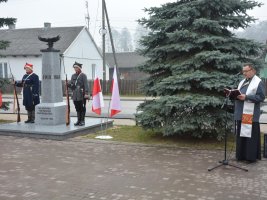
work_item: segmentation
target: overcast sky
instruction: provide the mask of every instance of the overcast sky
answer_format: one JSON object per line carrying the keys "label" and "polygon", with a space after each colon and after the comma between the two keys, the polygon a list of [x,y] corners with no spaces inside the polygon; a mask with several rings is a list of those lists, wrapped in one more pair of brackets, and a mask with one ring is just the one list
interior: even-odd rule
{"label": "overcast sky", "polygon": [[[25,28],[42,27],[44,22],[50,22],[53,27],[74,26],[83,26],[87,25],[85,18],[87,12],[85,0],[8,0],[8,3],[0,3],[0,17],[12,17],[17,18],[16,28]],[[167,2],[173,2],[177,0],[106,0],[107,9],[110,20],[111,26],[119,30],[126,27],[133,33],[137,25],[136,20],[142,18],[145,14],[142,9],[151,7],[152,6],[159,6]],[[88,0],[88,8],[90,20],[90,31],[92,35],[97,41],[100,36],[99,31],[101,25],[101,4],[102,0]],[[261,20],[267,20],[267,0],[259,0],[258,2],[266,3],[261,8],[257,8],[248,13]]]}

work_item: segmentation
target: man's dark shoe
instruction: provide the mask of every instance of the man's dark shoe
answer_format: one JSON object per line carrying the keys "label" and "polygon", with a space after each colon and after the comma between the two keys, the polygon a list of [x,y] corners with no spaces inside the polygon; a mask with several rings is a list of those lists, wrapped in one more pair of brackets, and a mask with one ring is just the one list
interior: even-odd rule
{"label": "man's dark shoe", "polygon": [[30,123],[32,121],[28,119],[29,120],[27,120],[23,123]]}
{"label": "man's dark shoe", "polygon": [[76,121],[78,122],[74,123],[74,126],[79,126],[80,125],[80,121]]}
{"label": "man's dark shoe", "polygon": [[256,160],[247,160],[246,162],[249,164],[257,163],[256,162]]}
{"label": "man's dark shoe", "polygon": [[82,120],[79,124],[79,126],[84,126],[85,124],[84,120],[83,122]]}

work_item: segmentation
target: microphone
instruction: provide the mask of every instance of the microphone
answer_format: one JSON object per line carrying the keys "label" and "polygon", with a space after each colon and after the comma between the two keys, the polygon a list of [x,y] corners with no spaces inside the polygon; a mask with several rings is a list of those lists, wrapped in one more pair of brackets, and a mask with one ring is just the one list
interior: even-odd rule
{"label": "microphone", "polygon": [[238,72],[238,73],[234,75],[237,76],[238,76],[242,74],[242,72]]}

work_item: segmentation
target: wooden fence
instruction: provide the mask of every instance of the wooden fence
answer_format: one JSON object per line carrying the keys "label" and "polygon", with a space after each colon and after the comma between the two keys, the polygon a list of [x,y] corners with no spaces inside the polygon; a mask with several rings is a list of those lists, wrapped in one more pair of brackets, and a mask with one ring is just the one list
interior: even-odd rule
{"label": "wooden fence", "polygon": [[[119,90],[121,95],[142,95],[142,93],[140,89],[140,87],[142,83],[141,81],[133,80],[120,80],[119,85]],[[104,85],[102,81],[101,83],[102,87],[102,91],[104,95],[110,94],[111,92],[111,85],[112,81],[106,80]],[[2,92],[8,94],[12,94],[13,92],[13,87],[12,85],[8,85],[3,88],[1,88]],[[89,85],[89,90],[91,94],[93,87],[93,81],[89,80],[91,81],[88,81]],[[65,93],[65,81],[62,81],[63,93],[64,95]],[[17,88],[18,95],[20,93],[21,89],[22,88]],[[41,81],[40,84],[40,94],[42,93],[41,88]]]}
{"label": "wooden fence", "polygon": [[[119,90],[121,95],[143,95],[142,90],[141,92],[140,86],[142,86],[142,81],[134,80],[120,80],[119,86]],[[105,81],[105,84],[101,83],[102,87],[103,94],[106,95],[111,93],[110,88],[111,90],[111,81],[107,80],[109,81]],[[8,85],[4,87],[6,88],[1,88],[2,92],[8,94],[12,94],[13,92],[13,87],[12,85]],[[89,90],[91,94],[93,87],[93,81],[89,80],[91,81],[88,81],[89,85]],[[267,79],[262,79],[265,85],[265,93],[267,97]],[[65,92],[65,81],[63,81],[62,83],[63,95]],[[16,88],[18,89],[18,94],[19,94],[21,90],[20,88]],[[39,85],[41,86],[41,84]],[[41,87],[39,88],[41,89]],[[41,94],[41,90],[40,91]]]}
{"label": "wooden fence", "polygon": [[[119,90],[121,95],[142,95],[142,93],[140,87],[142,84],[142,82],[141,81],[133,80],[120,80],[119,85]],[[102,89],[103,94],[110,94],[111,92],[111,87],[112,81],[108,80],[104,82],[104,85],[102,81],[101,83]],[[89,83],[89,91],[92,91],[93,87],[93,81],[90,80]]]}

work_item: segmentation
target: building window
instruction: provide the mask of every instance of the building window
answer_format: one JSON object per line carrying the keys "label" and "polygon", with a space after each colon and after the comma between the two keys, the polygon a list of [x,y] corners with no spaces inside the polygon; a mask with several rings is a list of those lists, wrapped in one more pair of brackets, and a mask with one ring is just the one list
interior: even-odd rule
{"label": "building window", "polygon": [[7,64],[5,61],[4,63],[0,63],[0,78],[8,78],[8,69]]}

